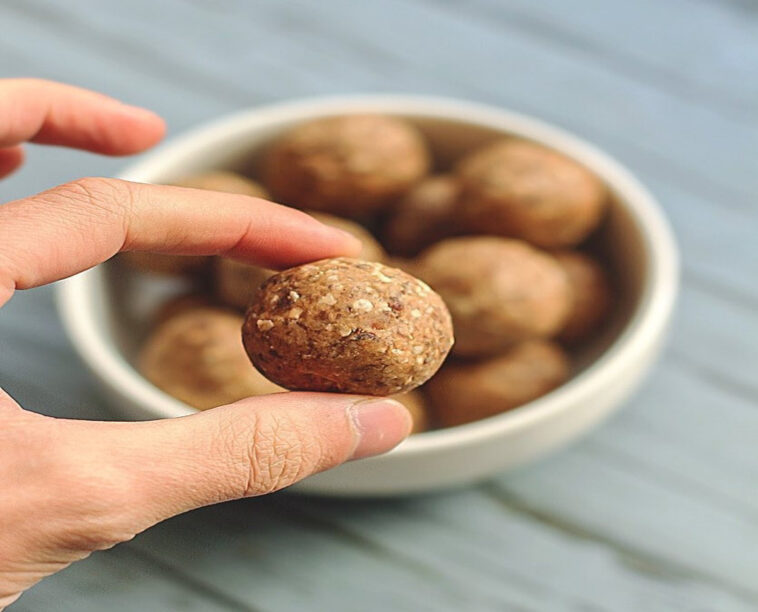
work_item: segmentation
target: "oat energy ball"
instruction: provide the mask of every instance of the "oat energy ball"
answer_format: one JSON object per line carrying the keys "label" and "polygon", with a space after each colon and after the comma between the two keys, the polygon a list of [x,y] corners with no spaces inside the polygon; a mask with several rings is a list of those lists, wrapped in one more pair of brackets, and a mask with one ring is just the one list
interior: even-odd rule
{"label": "oat energy ball", "polygon": [[416,128],[404,120],[381,115],[345,115],[318,119],[297,126],[276,142],[265,160],[264,169],[265,181],[276,200],[293,206],[353,217],[361,217],[385,208],[393,199],[405,191],[426,173],[430,164],[430,156],[423,138]]}
{"label": "oat energy ball", "polygon": [[[128,252],[119,256],[132,267],[153,274],[177,276],[194,275],[202,272],[209,266],[210,256],[185,256],[144,252]],[[177,186],[240,194],[255,197],[265,198],[269,195],[259,183],[235,173],[223,171],[215,171],[193,175],[175,181],[172,185]]]}
{"label": "oat energy ball", "polygon": [[432,402],[432,414],[437,424],[443,427],[449,427],[482,419],[514,408],[537,398],[556,388],[569,377],[569,362],[563,351],[554,343],[543,341],[531,341],[516,346],[503,355],[479,362],[460,364],[446,364],[425,388]]}
{"label": "oat energy ball", "polygon": [[[275,272],[271,270],[226,258],[218,258],[215,262],[214,278],[216,295],[223,303],[236,308],[244,310],[260,285]],[[350,220],[323,213],[309,213],[321,223],[336,227],[351,234],[360,240],[363,246],[362,250],[358,257],[363,260],[374,261],[383,261],[386,257],[384,250],[372,235],[364,227]]]}
{"label": "oat energy ball", "polygon": [[452,315],[456,338],[454,353],[459,356],[478,357],[495,355],[522,341],[550,337],[559,331],[567,317],[571,298],[569,285],[565,273],[553,257],[530,246],[522,241],[498,237],[478,236],[447,239],[431,247],[421,255],[416,268],[420,277],[442,296]]}
{"label": "oat energy ball", "polygon": [[411,189],[394,207],[384,227],[384,243],[391,253],[405,257],[414,256],[428,246],[444,238],[454,235],[458,231],[457,206],[461,191],[460,182],[454,177],[446,175],[439,175],[424,179]]}
{"label": "oat energy ball", "polygon": [[252,362],[266,377],[289,389],[354,393],[385,396],[408,391],[428,380],[440,366],[453,344],[450,316],[440,297],[422,282],[404,272],[378,263],[346,258],[335,258],[291,268],[273,276],[264,283],[247,312],[243,329],[243,342]]}
{"label": "oat energy ball", "polygon": [[218,305],[214,303],[213,297],[209,294],[198,291],[193,291],[174,296],[161,303],[156,309],[151,318],[151,323],[154,328],[159,326],[183,312],[207,307],[214,308]]}
{"label": "oat energy ball", "polygon": [[571,246],[583,241],[598,224],[605,209],[607,194],[602,182],[591,172],[576,162],[556,152],[536,144],[517,139],[505,139],[497,142],[466,157],[458,166],[457,175],[462,182],[464,191],[460,208],[463,223],[472,231],[520,238],[544,248],[554,248]]}
{"label": "oat energy ball", "polygon": [[143,375],[160,389],[191,406],[201,410],[236,401],[245,397],[285,391],[265,378],[251,366],[241,342],[240,329],[243,318],[239,315],[222,309],[206,308],[197,308],[183,311],[159,326],[150,336],[139,355],[138,366]]}
{"label": "oat energy ball", "polygon": [[575,344],[587,339],[601,326],[610,312],[613,300],[613,294],[610,282],[605,270],[601,264],[589,256],[582,253],[571,251],[561,251],[554,254],[567,276],[571,290],[571,304],[568,317],[558,337],[568,344]]}

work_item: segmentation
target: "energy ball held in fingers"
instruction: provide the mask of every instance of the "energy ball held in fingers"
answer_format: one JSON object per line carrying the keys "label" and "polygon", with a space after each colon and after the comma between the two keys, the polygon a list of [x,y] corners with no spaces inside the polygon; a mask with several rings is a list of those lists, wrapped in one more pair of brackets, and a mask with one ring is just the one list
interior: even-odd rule
{"label": "energy ball held in fingers", "polygon": [[[210,264],[211,256],[186,256],[133,251],[122,253],[119,257],[132,267],[141,271],[153,274],[169,276],[195,276],[206,271]],[[175,186],[232,193],[267,199],[268,194],[262,186],[253,180],[232,172],[224,171],[213,171],[184,177],[170,184]]]}
{"label": "energy ball held in fingers", "polygon": [[247,312],[243,329],[244,345],[253,364],[268,378],[289,389],[338,392],[385,396],[408,391],[422,384],[438,370],[454,342],[450,316],[441,298],[424,283],[402,271],[377,263],[348,258],[334,258],[299,266],[274,275],[263,284]]}
{"label": "energy ball held in fingers", "polygon": [[[238,309],[244,310],[247,306],[260,285],[276,272],[261,267],[226,258],[218,258],[215,263],[215,276],[214,280],[217,296],[223,303]],[[369,261],[383,261],[386,257],[385,251],[368,230],[353,221],[324,213],[308,213],[322,223],[346,231],[361,241],[362,249],[357,258]]]}
{"label": "energy ball held in fingers", "polygon": [[264,167],[265,183],[277,201],[297,207],[353,217],[361,217],[383,210],[393,200],[426,174],[430,164],[430,156],[422,135],[413,125],[401,119],[378,115],[348,115],[322,118],[305,123],[292,129],[274,144],[265,161]]}
{"label": "energy ball held in fingers", "polygon": [[440,175],[424,179],[412,188],[394,207],[384,227],[383,238],[387,249],[393,254],[405,257],[414,256],[428,246],[442,239],[458,233],[458,202],[461,191],[461,183],[454,176]]}
{"label": "energy ball held in fingers", "polygon": [[610,313],[613,301],[613,293],[607,273],[601,264],[590,256],[575,251],[561,251],[553,254],[563,269],[568,279],[571,291],[571,304],[568,317],[558,337],[567,344],[579,343],[591,337],[602,325]]}
{"label": "energy ball held in fingers", "polygon": [[604,185],[593,173],[573,160],[540,145],[519,139],[508,139],[499,141],[466,157],[458,166],[457,174],[463,185],[463,195],[460,203],[461,221],[472,231],[520,238],[543,248],[557,248],[575,245],[584,240],[599,223],[606,206],[607,195]]}
{"label": "energy ball held in fingers", "polygon": [[226,310],[213,308],[196,308],[180,312],[160,325],[151,335],[143,347],[139,357],[138,366],[144,376],[160,389],[193,407],[202,410],[237,401],[246,397],[285,391],[268,380],[251,366],[241,342],[240,330],[243,320],[242,316]]}
{"label": "energy ball held in fingers", "polygon": [[568,314],[571,297],[566,275],[553,257],[530,246],[522,241],[497,237],[479,236],[447,239],[431,247],[421,255],[416,266],[419,276],[441,295],[451,312],[456,335],[455,355],[467,357],[479,357],[495,355],[524,340],[550,337],[560,330]]}
{"label": "energy ball held in fingers", "polygon": [[437,425],[444,427],[456,426],[492,416],[517,407],[542,396],[565,382],[569,374],[569,360],[557,344],[545,341],[531,341],[516,346],[503,355],[473,363],[446,364],[425,388],[432,403],[432,413]]}

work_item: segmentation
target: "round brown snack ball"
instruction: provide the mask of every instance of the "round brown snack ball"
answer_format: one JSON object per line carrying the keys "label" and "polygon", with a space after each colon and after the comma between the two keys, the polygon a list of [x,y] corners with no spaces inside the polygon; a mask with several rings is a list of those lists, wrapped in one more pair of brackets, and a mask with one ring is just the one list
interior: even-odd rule
{"label": "round brown snack ball", "polygon": [[243,332],[243,341],[251,360],[268,378],[289,389],[354,393],[385,396],[411,390],[426,381],[440,366],[453,342],[450,316],[441,298],[422,282],[403,272],[378,263],[335,257],[290,269],[273,276],[264,283],[247,312]]}
{"label": "round brown snack ball", "polygon": [[195,292],[191,292],[175,296],[163,302],[155,311],[152,317],[152,325],[155,327],[159,326],[183,312],[202,308],[215,306],[212,296],[205,293]]}
{"label": "round brown snack ball", "polygon": [[509,139],[499,141],[466,157],[459,165],[457,173],[463,184],[464,191],[460,207],[463,222],[470,230],[520,238],[545,248],[572,246],[584,240],[598,224],[605,209],[607,194],[602,182],[591,172],[576,162],[558,153],[537,144],[517,139]]}
{"label": "round brown snack ball", "polygon": [[553,254],[567,276],[571,290],[571,304],[568,317],[559,335],[559,339],[569,344],[578,343],[590,337],[602,324],[610,312],[613,299],[611,285],[605,270],[599,262],[584,254],[572,251],[562,251]]}
{"label": "round brown snack ball", "polygon": [[435,420],[441,427],[449,427],[483,419],[514,408],[542,396],[565,382],[569,374],[569,362],[563,351],[554,343],[543,341],[531,341],[516,346],[506,354],[479,362],[464,364],[446,364],[426,386],[432,405],[432,413]]}
{"label": "round brown snack ball", "polygon": [[242,316],[225,310],[209,308],[198,308],[181,312],[158,327],[149,338],[143,347],[138,360],[138,366],[143,375],[160,389],[191,406],[201,410],[233,402],[246,397],[284,391],[280,387],[269,381],[251,366],[241,342],[240,333]]}
{"label": "round brown snack ball", "polygon": [[457,206],[461,190],[460,182],[453,176],[440,175],[424,179],[411,189],[395,206],[384,228],[384,244],[391,253],[406,257],[414,256],[431,244],[457,233]]}
{"label": "round brown snack ball", "polygon": [[[203,272],[209,266],[210,256],[186,256],[135,251],[121,254],[121,258],[127,262],[133,268],[154,274],[180,276],[193,275]],[[215,171],[188,176],[171,183],[176,186],[240,194],[267,199],[268,194],[262,186],[256,182],[233,172],[219,171]]]}
{"label": "round brown snack ball", "polygon": [[427,172],[430,162],[430,157],[423,138],[416,128],[404,120],[380,115],[348,115],[317,119],[297,126],[276,142],[266,158],[264,170],[267,186],[277,200],[298,207],[354,217],[358,217],[378,211],[406,190]]}
{"label": "round brown snack ball", "polygon": [[262,185],[255,181],[239,174],[227,171],[213,171],[184,177],[170,184],[176,186],[208,190],[246,195],[259,198],[268,198],[269,194]]}
{"label": "round brown snack ball", "polygon": [[420,433],[429,429],[429,421],[428,410],[425,397],[418,389],[404,393],[391,396],[391,398],[398,401],[404,405],[411,415],[413,424],[411,433]]}
{"label": "round brown snack ball", "polygon": [[[215,265],[215,284],[217,297],[224,303],[238,309],[245,309],[259,286],[275,272],[271,270],[225,258],[217,258]],[[315,218],[322,223],[338,228],[351,234],[360,240],[363,246],[358,258],[370,261],[384,261],[386,254],[382,247],[370,233],[360,225],[352,221],[324,213],[309,213]]]}
{"label": "round brown snack ball", "polygon": [[447,239],[431,247],[422,254],[417,266],[419,276],[431,285],[442,297],[452,314],[456,338],[454,353],[461,356],[472,357],[494,355],[521,341],[551,336],[559,331],[567,316],[571,297],[567,279],[562,269],[551,255],[540,251],[521,241],[497,237],[478,236]]}

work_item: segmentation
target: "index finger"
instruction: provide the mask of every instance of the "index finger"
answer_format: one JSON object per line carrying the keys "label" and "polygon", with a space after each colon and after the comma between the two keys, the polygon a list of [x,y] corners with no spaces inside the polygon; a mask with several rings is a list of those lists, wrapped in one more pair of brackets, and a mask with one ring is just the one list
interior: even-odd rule
{"label": "index finger", "polygon": [[360,242],[348,233],[323,224],[303,212],[260,199],[242,195],[168,186],[139,184],[113,179],[87,178],[0,206],[0,306],[5,303],[16,289],[26,289],[67,277],[108,259],[121,250],[140,250],[167,253],[208,255],[223,254],[271,268],[286,267],[332,256],[355,255],[360,251]]}

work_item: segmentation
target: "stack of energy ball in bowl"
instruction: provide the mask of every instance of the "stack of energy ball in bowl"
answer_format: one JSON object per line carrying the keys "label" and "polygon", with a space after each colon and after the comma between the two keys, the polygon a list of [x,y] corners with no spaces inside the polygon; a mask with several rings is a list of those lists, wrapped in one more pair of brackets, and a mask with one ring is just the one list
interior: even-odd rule
{"label": "stack of energy ball in bowl", "polygon": [[303,121],[273,139],[245,174],[225,170],[190,174],[175,184],[268,198],[303,210],[358,237],[364,246],[359,259],[340,258],[315,262],[279,273],[229,259],[133,253],[121,254],[119,266],[142,276],[183,279],[189,290],[167,299],[151,312],[149,330],[135,357],[140,372],[157,387],[194,408],[205,409],[249,396],[298,389],[391,395],[409,407],[416,432],[461,425],[508,411],[546,394],[567,380],[572,369],[572,354],[602,331],[615,304],[613,284],[593,235],[603,221],[610,197],[603,182],[583,165],[543,145],[515,136],[494,137],[439,166],[439,153],[414,124],[400,117],[378,114],[344,114]]}

